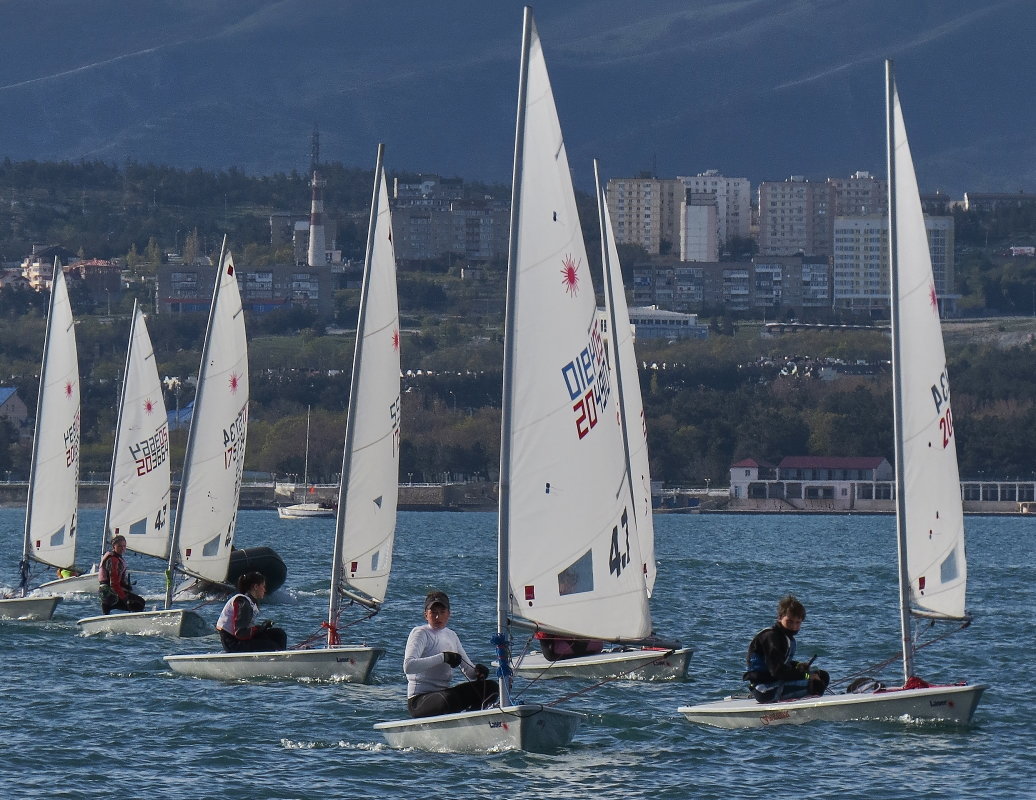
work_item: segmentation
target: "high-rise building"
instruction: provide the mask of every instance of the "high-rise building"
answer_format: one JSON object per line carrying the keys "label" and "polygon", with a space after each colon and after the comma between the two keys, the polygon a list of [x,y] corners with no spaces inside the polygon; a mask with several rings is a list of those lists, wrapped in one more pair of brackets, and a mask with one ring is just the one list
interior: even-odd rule
{"label": "high-rise building", "polygon": [[643,176],[638,178],[619,178],[608,180],[606,196],[617,243],[637,244],[651,255],[662,255],[678,251],[680,243],[678,222],[684,198],[684,188],[681,182],[671,179],[660,179],[649,176]]}
{"label": "high-rise building", "polygon": [[681,209],[680,240],[680,260],[693,262],[708,261],[717,261],[719,257],[719,242],[717,218],[718,214],[716,196],[710,193],[697,193],[687,190],[685,199]]}
{"label": "high-rise building", "polygon": [[[836,217],[834,229],[834,252],[832,261],[833,285],[833,303],[836,307],[862,312],[888,309],[890,300],[889,269],[888,216],[884,214],[877,215]],[[952,217],[924,216],[933,271],[933,277],[942,315],[956,314],[956,303],[954,265],[954,221]]]}
{"label": "high-rise building", "polygon": [[751,188],[747,178],[732,178],[721,175],[718,170],[708,170],[695,176],[678,176],[677,180],[681,182],[689,193],[714,195],[716,202],[717,215],[716,222],[719,245],[721,250],[732,237],[748,238],[751,232]]}

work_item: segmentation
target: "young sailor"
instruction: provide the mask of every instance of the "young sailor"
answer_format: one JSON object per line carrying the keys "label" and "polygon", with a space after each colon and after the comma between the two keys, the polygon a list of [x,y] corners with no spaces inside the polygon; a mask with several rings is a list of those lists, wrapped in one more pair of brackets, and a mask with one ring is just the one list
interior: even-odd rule
{"label": "young sailor", "polygon": [[743,677],[750,685],[750,691],[759,703],[773,702],[823,694],[829,682],[829,674],[823,670],[812,667],[812,659],[808,662],[794,662],[796,643],[795,638],[806,615],[805,607],[791,594],[780,599],[777,610],[777,620],[773,626],[759,632],[750,643],[746,659],[748,668]]}
{"label": "young sailor", "polygon": [[[404,657],[404,671],[408,680],[408,709],[411,717],[424,717],[469,710],[479,710],[497,696],[498,688],[497,682],[487,680],[488,668],[481,664],[473,664],[468,657],[456,633],[447,627],[450,615],[449,599],[443,592],[433,591],[426,596],[424,610],[426,624],[413,628],[407,640]],[[453,670],[457,666],[470,681],[450,687]]]}
{"label": "young sailor", "polygon": [[287,636],[284,630],[272,626],[272,622],[267,620],[260,624],[256,624],[259,611],[258,602],[264,598],[266,593],[266,578],[261,572],[250,572],[239,576],[237,583],[238,592],[227,601],[216,624],[225,652],[261,652],[282,650],[286,649]]}
{"label": "young sailor", "polygon": [[132,585],[123,557],[127,547],[126,537],[120,534],[112,538],[110,550],[103,556],[98,570],[99,596],[103,615],[108,615],[114,609],[132,612],[142,612],[146,605],[144,598],[132,592]]}

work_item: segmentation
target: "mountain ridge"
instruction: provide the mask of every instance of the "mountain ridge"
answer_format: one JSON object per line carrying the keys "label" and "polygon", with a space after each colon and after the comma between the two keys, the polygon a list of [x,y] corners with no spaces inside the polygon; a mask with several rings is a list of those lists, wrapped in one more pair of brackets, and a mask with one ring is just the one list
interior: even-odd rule
{"label": "mountain ridge", "polygon": [[[307,169],[311,130],[320,128],[323,158],[359,167],[373,161],[376,143],[385,141],[389,167],[503,183],[510,182],[522,4],[513,0],[446,0],[437,4],[316,0],[156,0],[143,6],[122,0],[46,0],[42,16],[36,0],[6,0],[0,7],[0,45],[8,55],[0,67],[0,155],[16,160],[136,160],[184,167],[239,168],[255,174]],[[884,173],[883,57],[893,58],[922,191],[1032,191],[1036,182],[1036,114],[1026,86],[1028,32],[1036,29],[1036,5],[1022,0],[996,0],[979,8],[963,0],[938,1],[732,0],[655,0],[632,7],[622,0],[571,0],[537,8],[537,25],[548,62],[575,181],[584,190],[592,185],[591,158],[600,158],[605,176],[628,176],[647,170],[666,177],[715,169],[756,182],[801,174],[817,179],[862,170]]]}

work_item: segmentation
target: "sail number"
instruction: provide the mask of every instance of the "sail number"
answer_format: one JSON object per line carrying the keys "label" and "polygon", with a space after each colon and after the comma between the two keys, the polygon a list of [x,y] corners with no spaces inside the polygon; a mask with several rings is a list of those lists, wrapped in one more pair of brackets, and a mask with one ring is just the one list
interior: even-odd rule
{"label": "sail number", "polygon": [[583,439],[597,424],[607,406],[610,395],[610,372],[608,367],[603,339],[600,332],[598,320],[595,318],[588,332],[588,343],[577,356],[562,367],[562,377],[571,401],[574,401],[572,408],[576,416],[575,424],[579,440]]}
{"label": "sail number", "polygon": [[939,424],[943,440],[943,448],[948,447],[953,435],[953,427],[951,410],[948,406],[944,415],[939,420]]}
{"label": "sail number", "polygon": [[243,456],[247,424],[247,406],[244,406],[233,423],[227,428],[223,428],[223,440],[225,456],[225,461],[224,465],[226,469],[239,464]]}
{"label": "sail number", "polygon": [[951,412],[948,378],[945,369],[940,375],[938,383],[931,386],[931,392],[936,412],[939,418],[939,427],[942,434],[942,444],[944,449],[949,447],[953,434],[952,410]]}
{"label": "sail number", "polygon": [[153,435],[139,442],[129,445],[130,452],[135,462],[137,476],[144,476],[165,463],[169,455],[169,437],[167,424],[163,423]]}
{"label": "sail number", "polygon": [[78,464],[80,447],[80,413],[77,412],[70,426],[63,434],[64,443],[66,450],[66,467],[71,467],[75,464]]}
{"label": "sail number", "polygon": [[[611,539],[609,558],[609,571],[618,577],[631,562],[629,524],[628,511],[624,507],[619,524],[613,527]],[[624,537],[625,550],[623,551],[620,545],[620,539]]]}

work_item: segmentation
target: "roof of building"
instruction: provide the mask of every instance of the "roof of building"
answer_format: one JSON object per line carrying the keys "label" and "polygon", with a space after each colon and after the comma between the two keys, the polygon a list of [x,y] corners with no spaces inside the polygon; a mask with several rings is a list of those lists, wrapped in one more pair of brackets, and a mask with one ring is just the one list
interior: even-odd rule
{"label": "roof of building", "polygon": [[17,389],[12,387],[0,387],[0,406],[4,405],[17,391]]}
{"label": "roof of building", "polygon": [[758,467],[767,468],[773,468],[775,465],[760,459],[747,458],[731,465],[732,468]]}
{"label": "roof of building", "polygon": [[843,457],[821,456],[789,456],[782,459],[779,465],[779,469],[877,469],[886,459],[882,457]]}

